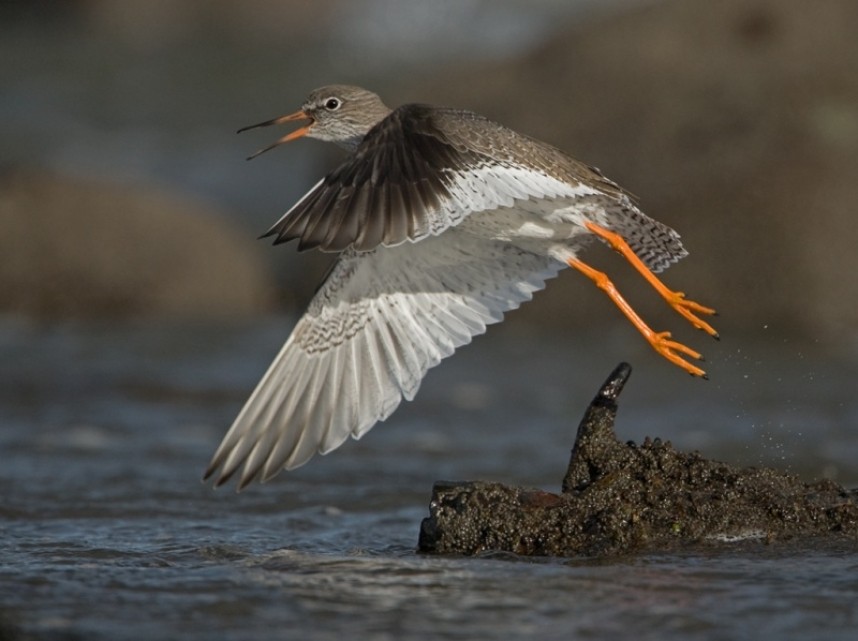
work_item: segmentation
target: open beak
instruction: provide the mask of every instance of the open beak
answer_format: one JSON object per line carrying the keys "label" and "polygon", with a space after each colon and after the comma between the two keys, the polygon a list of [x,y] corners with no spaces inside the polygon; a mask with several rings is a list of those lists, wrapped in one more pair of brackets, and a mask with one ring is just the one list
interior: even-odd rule
{"label": "open beak", "polygon": [[302,110],[300,110],[294,113],[256,124],[244,127],[238,130],[239,133],[255,128],[264,127],[281,124],[285,122],[299,120],[310,120],[308,124],[282,137],[270,145],[259,150],[248,157],[247,160],[251,160],[257,156],[278,146],[304,136],[308,134],[315,121],[312,117]]}

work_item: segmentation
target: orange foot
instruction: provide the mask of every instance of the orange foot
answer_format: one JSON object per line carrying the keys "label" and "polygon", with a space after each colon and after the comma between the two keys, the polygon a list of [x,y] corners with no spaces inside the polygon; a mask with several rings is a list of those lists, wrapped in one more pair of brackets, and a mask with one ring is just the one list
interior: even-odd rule
{"label": "orange foot", "polygon": [[671,290],[650,271],[619,234],[610,231],[592,222],[586,222],[585,225],[588,230],[604,239],[614,250],[622,254],[632,265],[678,313],[687,319],[695,328],[700,329],[717,339],[719,334],[713,327],[695,314],[712,315],[716,314],[715,310],[685,298],[685,294]]}
{"label": "orange foot", "polygon": [[597,270],[577,259],[570,259],[567,264],[581,272],[593,281],[598,287],[604,291],[626,316],[656,351],[665,358],[694,376],[708,378],[705,371],[684,359],[682,355],[697,360],[701,360],[701,354],[686,346],[670,339],[670,332],[655,332],[648,326],[621,295],[607,275]]}

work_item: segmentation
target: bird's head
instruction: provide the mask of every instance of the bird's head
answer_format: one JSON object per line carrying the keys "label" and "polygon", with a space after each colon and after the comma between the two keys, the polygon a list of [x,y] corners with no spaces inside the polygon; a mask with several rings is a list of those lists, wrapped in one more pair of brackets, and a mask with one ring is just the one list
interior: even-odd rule
{"label": "bird's head", "polygon": [[253,154],[252,158],[279,145],[304,136],[332,142],[350,151],[355,150],[370,129],[386,117],[391,111],[376,94],[358,87],[346,85],[330,85],[312,91],[307,98],[299,111],[240,129],[239,133],[250,129],[281,124],[286,122],[303,120],[309,122]]}

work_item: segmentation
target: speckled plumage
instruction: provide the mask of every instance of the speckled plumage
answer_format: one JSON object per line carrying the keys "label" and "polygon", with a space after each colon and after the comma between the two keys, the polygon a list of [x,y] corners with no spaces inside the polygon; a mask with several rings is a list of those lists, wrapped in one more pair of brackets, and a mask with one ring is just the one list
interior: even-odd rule
{"label": "speckled plumage", "polygon": [[[676,233],[641,213],[623,190],[595,169],[577,161],[553,147],[517,133],[472,112],[414,104],[401,106],[370,129],[352,156],[323,179],[264,235],[275,237],[275,243],[299,239],[299,248],[338,252],[350,247],[363,251],[440,234],[472,213],[513,206],[516,200],[563,199],[573,208],[579,196],[598,196],[604,226],[636,240],[639,253],[661,268],[685,255]],[[480,188],[464,194],[460,186],[478,172],[482,177]]]}
{"label": "speckled plumage", "polygon": [[[390,112],[375,95],[355,87],[333,86],[314,91],[299,114],[311,120],[306,136],[343,142],[354,153],[316,185],[265,234],[280,242],[297,239],[300,247],[343,253],[217,450],[206,473],[220,485],[241,468],[239,487],[303,464],[317,452],[328,453],[350,436],[357,438],[393,412],[403,398],[413,398],[426,371],[523,302],[560,270],[595,236],[583,225],[589,220],[621,235],[652,271],[659,271],[686,254],[675,231],[643,214],[624,191],[596,170],[575,160],[555,148],[515,132],[471,112],[409,104]],[[350,110],[351,101],[373,107]],[[327,107],[332,96],[340,102],[334,110]]]}

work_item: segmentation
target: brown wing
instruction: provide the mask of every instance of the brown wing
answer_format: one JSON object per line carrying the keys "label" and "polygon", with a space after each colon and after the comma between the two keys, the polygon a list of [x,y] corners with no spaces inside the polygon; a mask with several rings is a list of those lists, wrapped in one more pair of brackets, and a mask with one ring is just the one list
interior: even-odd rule
{"label": "brown wing", "polygon": [[356,152],[321,181],[274,225],[263,237],[276,236],[275,244],[299,238],[299,249],[319,248],[324,251],[339,252],[351,247],[359,251],[368,251],[380,245],[393,246],[408,240],[416,240],[446,227],[443,220],[454,206],[447,188],[450,172],[481,161],[477,153],[448,144],[433,123],[434,108],[421,105],[406,105],[396,110],[369,132]]}
{"label": "brown wing", "polygon": [[598,197],[603,213],[603,224],[627,238],[636,253],[655,269],[661,269],[686,254],[675,232],[641,213],[626,193],[597,170],[575,160],[558,149],[518,133],[471,112],[415,104],[399,107],[369,132],[354,154],[316,185],[262,237],[276,236],[275,244],[299,238],[299,250],[314,248],[336,253],[349,248],[365,251],[439,234],[472,213],[513,206],[516,200],[547,198],[566,200],[566,206],[585,197]]}

